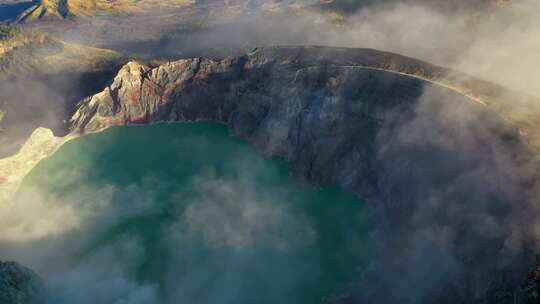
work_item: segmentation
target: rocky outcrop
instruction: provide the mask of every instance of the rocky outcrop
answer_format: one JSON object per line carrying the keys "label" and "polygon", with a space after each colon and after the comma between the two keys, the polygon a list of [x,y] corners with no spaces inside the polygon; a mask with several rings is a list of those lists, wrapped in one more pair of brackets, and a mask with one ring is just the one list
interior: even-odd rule
{"label": "rocky outcrop", "polygon": [[[293,173],[299,180],[323,186],[337,184],[367,200],[377,220],[378,257],[346,300],[361,303],[521,303],[527,300],[523,286],[535,262],[530,246],[535,241],[536,207],[539,165],[536,155],[523,139],[536,142],[535,124],[528,120],[532,116],[503,112],[509,102],[531,99],[492,84],[403,56],[366,49],[273,47],[257,49],[248,55],[220,60],[197,58],[175,61],[153,68],[133,61],[122,68],[112,83],[104,91],[81,101],[71,121],[72,132],[78,133],[95,132],[114,125],[144,124],[157,122],[210,120],[227,124],[232,134],[249,140],[261,153],[281,156],[289,162]],[[527,131],[517,132],[524,124]]]}
{"label": "rocky outcrop", "polygon": [[35,299],[42,287],[41,279],[32,271],[14,262],[0,262],[0,303],[7,304],[26,304],[31,303]]}

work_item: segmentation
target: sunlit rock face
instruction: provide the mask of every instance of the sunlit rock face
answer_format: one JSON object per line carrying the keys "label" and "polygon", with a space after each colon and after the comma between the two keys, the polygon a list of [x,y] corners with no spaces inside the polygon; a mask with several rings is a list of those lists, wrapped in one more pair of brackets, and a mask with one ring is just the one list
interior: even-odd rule
{"label": "sunlit rock face", "polygon": [[42,287],[41,279],[32,271],[14,262],[0,262],[0,303],[11,304],[31,304],[38,294]]}
{"label": "sunlit rock face", "polygon": [[[519,101],[522,96],[510,100],[502,88],[461,75],[406,57],[370,50],[310,48],[270,48],[257,50],[248,55],[219,61],[198,58],[177,61],[153,68],[134,62],[127,64],[104,91],[81,102],[72,120],[72,129],[76,132],[93,132],[113,125],[140,124],[163,121],[184,121],[209,120],[225,123],[232,133],[248,140],[262,153],[285,157],[297,179],[320,185],[337,184],[367,199],[378,219],[379,259],[347,298],[370,302],[395,303],[471,302],[482,303],[503,294],[502,301],[525,298],[522,286],[534,261],[528,248],[534,238],[535,204],[537,159],[516,129],[534,127],[513,116],[502,119],[505,100]],[[521,132],[534,145],[536,132]]]}

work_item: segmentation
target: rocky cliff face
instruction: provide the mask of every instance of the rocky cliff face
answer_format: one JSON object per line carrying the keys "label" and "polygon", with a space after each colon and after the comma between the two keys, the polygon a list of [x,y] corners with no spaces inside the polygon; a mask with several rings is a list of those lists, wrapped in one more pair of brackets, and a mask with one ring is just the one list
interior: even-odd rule
{"label": "rocky cliff face", "polygon": [[[503,112],[507,103],[529,98],[482,81],[409,58],[377,51],[330,48],[281,48],[260,48],[245,56],[216,60],[197,58],[171,62],[154,68],[135,62],[128,63],[104,91],[81,101],[71,121],[73,132],[94,132],[110,126],[171,121],[210,120],[227,124],[232,134],[249,140],[262,153],[281,156],[290,163],[292,172],[299,180],[320,185],[338,184],[367,200],[377,220],[378,258],[344,300],[363,303],[524,303],[528,298],[523,286],[534,264],[534,255],[530,249],[535,239],[536,207],[538,160],[515,127],[535,126],[521,116]],[[528,131],[524,139],[534,142],[536,133]]]}
{"label": "rocky cliff face", "polygon": [[[480,80],[465,74],[450,70],[411,58],[395,54],[368,49],[357,49],[314,47],[275,47],[257,49],[249,55],[225,59],[221,61],[199,58],[176,61],[153,69],[136,62],[131,62],[120,71],[113,84],[95,98],[99,101],[104,96],[115,90],[126,91],[138,86],[146,96],[141,96],[143,105],[150,100],[159,100],[166,104],[173,104],[175,97],[174,92],[183,91],[184,86],[192,90],[209,87],[221,94],[223,90],[230,92],[228,84],[246,79],[251,82],[251,78],[263,72],[270,73],[289,73],[288,78],[296,83],[288,82],[289,87],[297,85],[298,76],[317,74],[331,70],[336,74],[368,73],[373,74],[393,74],[400,79],[417,78],[420,83],[448,89],[466,97],[470,100],[485,105],[519,131],[523,137],[533,148],[540,150],[540,110],[540,101],[535,97],[508,90],[495,84]],[[100,106],[101,111],[105,111],[104,117],[118,119],[120,123],[137,123],[133,115],[148,115],[150,119],[167,120],[175,120],[175,117],[166,117],[157,104],[152,108],[131,107],[132,103],[121,109],[115,109],[114,113],[108,113],[105,105]],[[72,129],[81,128],[80,112],[74,118]],[[87,104],[81,112],[90,109],[89,104],[97,106],[96,101],[89,97]],[[214,79],[220,79],[225,88],[217,88]],[[263,81],[272,81],[272,85],[276,85],[276,81],[263,75],[256,79],[263,77]],[[161,78],[173,73],[177,79]],[[122,86],[132,81],[136,81],[127,89]],[[125,100],[118,99],[116,107]],[[100,126],[81,126],[92,129]],[[99,115],[94,121],[99,125]],[[125,109],[132,113],[126,116]],[[133,96],[132,100],[138,100],[138,96]]]}
{"label": "rocky cliff face", "polygon": [[42,283],[39,277],[30,270],[14,262],[0,262],[0,303],[7,304],[27,304],[32,302],[32,301],[37,295],[41,289]]}

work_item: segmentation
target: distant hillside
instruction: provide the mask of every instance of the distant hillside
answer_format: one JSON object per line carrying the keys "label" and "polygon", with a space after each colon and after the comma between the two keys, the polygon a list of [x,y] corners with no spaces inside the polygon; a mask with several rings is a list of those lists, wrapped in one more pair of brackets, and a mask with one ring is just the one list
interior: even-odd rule
{"label": "distant hillside", "polygon": [[89,47],[76,44],[66,43],[51,36],[34,29],[30,29],[19,27],[0,26],[0,78],[11,77],[19,77],[31,74],[83,71],[108,65],[120,59],[121,55],[113,51]]}
{"label": "distant hillside", "polygon": [[109,79],[124,62],[123,56],[113,51],[64,42],[50,35],[29,28],[0,26],[0,157],[13,152],[17,150],[22,142],[37,126],[48,126],[59,132],[62,128],[61,124],[49,125],[52,120],[61,122],[63,116],[68,114],[71,104],[103,87]]}
{"label": "distant hillside", "polygon": [[[209,0],[39,0],[14,19],[17,23],[30,23],[38,21],[52,21],[90,17],[105,14],[139,14],[158,11],[167,13],[168,10],[189,5],[217,5],[226,7],[258,8],[267,11],[278,11],[282,8],[287,7],[294,10],[305,8],[309,8],[325,12],[330,12],[342,14],[351,14],[361,9],[375,5],[380,5],[401,3],[408,4],[423,4],[436,9],[447,10],[464,10],[469,9],[480,10],[509,3],[512,0],[449,0],[445,1],[435,0],[317,0],[310,1],[248,0],[231,0],[227,1]],[[30,1],[26,1],[24,5],[28,6]]]}
{"label": "distant hillside", "polygon": [[117,0],[113,1],[109,0],[41,0],[27,10],[19,16],[17,21],[21,23],[31,22],[43,20],[55,20],[73,18],[83,18],[105,13],[133,13],[142,12],[153,9],[165,9],[169,7],[175,7],[184,5],[194,3],[194,0]]}

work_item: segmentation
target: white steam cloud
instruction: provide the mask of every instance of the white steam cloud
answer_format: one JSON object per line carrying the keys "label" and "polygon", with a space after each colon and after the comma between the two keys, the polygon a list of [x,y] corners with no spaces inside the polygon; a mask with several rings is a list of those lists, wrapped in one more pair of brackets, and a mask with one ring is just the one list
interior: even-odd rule
{"label": "white steam cloud", "polygon": [[[265,174],[263,168],[253,164],[246,165],[239,161],[238,168],[250,166],[250,172],[241,172],[238,178],[223,180],[204,173],[194,177],[187,187],[197,195],[186,202],[179,195],[177,205],[186,207],[175,210],[175,206],[169,211],[175,220],[156,236],[154,241],[171,257],[170,273],[162,273],[166,285],[160,286],[151,282],[143,282],[136,279],[136,270],[150,260],[160,258],[136,236],[129,234],[95,248],[91,246],[117,224],[127,220],[162,212],[164,207],[154,192],[160,182],[147,177],[142,184],[121,188],[84,184],[85,176],[71,171],[67,185],[77,180],[78,185],[67,194],[57,195],[43,189],[29,186],[22,188],[16,200],[0,213],[0,258],[10,260],[16,260],[30,267],[43,277],[47,285],[39,304],[103,303],[122,304],[153,304],[174,303],[196,299],[201,289],[205,289],[208,303],[224,299],[234,300],[243,293],[241,281],[255,273],[268,272],[265,276],[268,287],[276,290],[276,302],[286,296],[280,293],[284,290],[289,291],[309,273],[318,271],[315,266],[278,257],[282,254],[313,246],[316,239],[316,233],[308,220],[292,211],[277,189],[272,188],[261,190],[253,183],[253,176]],[[193,248],[181,247],[201,239],[211,252],[235,252],[232,256],[218,262],[223,264],[221,273],[214,273],[216,265],[203,265]],[[256,251],[277,255],[269,262],[277,271],[273,274],[263,265],[257,265]],[[275,277],[283,274],[283,269],[289,269],[286,277],[279,280]],[[209,287],[208,280],[217,280]]]}
{"label": "white steam cloud", "polygon": [[187,208],[181,220],[178,224],[180,230],[186,230],[187,234],[193,236],[202,236],[210,247],[224,247],[239,251],[248,251],[258,248],[263,248],[280,251],[286,251],[311,245],[315,237],[315,231],[307,220],[291,213],[287,206],[278,200],[269,196],[261,197],[240,183],[233,183],[209,179],[211,180],[201,180],[194,184],[194,188],[198,188],[200,192],[204,194],[200,201],[191,203]]}

